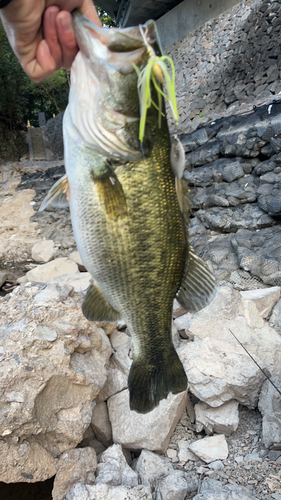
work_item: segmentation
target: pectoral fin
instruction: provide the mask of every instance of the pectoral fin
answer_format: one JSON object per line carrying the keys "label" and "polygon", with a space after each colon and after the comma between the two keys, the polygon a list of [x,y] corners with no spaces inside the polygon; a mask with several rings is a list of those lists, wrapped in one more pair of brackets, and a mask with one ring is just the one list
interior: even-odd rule
{"label": "pectoral fin", "polygon": [[183,146],[181,142],[178,138],[177,135],[174,135],[171,140],[170,159],[171,167],[175,177],[178,179],[182,178],[185,166],[185,151]]}
{"label": "pectoral fin", "polygon": [[113,309],[105,297],[92,280],[87,290],[86,296],[82,305],[82,311],[85,317],[90,321],[116,321],[121,319],[120,313]]}
{"label": "pectoral fin", "polygon": [[175,178],[175,184],[177,197],[179,205],[181,212],[183,212],[184,208],[184,198],[183,185],[181,180],[177,178]]}
{"label": "pectoral fin", "polygon": [[98,191],[101,204],[104,205],[106,212],[110,219],[115,219],[122,216],[126,215],[127,211],[127,205],[125,195],[121,184],[116,175],[112,169],[108,168],[107,172],[100,176],[97,176],[93,171],[92,177],[96,185]]}
{"label": "pectoral fin", "polygon": [[192,246],[189,246],[187,259],[186,261],[184,273],[179,291],[176,296],[179,303],[189,312],[195,312],[205,307],[211,300],[215,290],[215,278],[205,262],[198,256]]}
{"label": "pectoral fin", "polygon": [[65,208],[69,206],[67,197],[67,193],[69,186],[67,175],[66,174],[56,182],[50,190],[47,195],[44,199],[38,211],[42,211],[49,205],[59,208]]}

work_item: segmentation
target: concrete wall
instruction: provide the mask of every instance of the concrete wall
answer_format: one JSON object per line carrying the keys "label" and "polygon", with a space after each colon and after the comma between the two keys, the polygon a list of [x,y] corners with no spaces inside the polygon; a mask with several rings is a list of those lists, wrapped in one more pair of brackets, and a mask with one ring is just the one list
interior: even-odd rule
{"label": "concrete wall", "polygon": [[[250,112],[256,107],[281,98],[281,3],[275,1],[271,2],[267,0],[243,0],[243,1],[207,22],[172,45],[166,48],[165,53],[171,56],[174,61],[176,72],[176,94],[180,118],[177,130],[181,132],[190,133],[200,125],[204,125],[223,116],[228,116]],[[170,110],[167,117],[171,117]]]}
{"label": "concrete wall", "polygon": [[210,19],[215,17],[238,3],[238,0],[185,0],[173,9],[159,19],[158,18],[157,25],[163,48],[170,45],[184,37]]}

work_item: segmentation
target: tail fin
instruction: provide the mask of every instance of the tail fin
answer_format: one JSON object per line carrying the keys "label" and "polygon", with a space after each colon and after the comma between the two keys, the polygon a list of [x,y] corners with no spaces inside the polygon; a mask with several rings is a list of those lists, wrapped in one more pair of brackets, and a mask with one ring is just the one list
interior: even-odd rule
{"label": "tail fin", "polygon": [[130,409],[143,414],[147,413],[154,409],[158,405],[160,401],[168,396],[169,392],[176,394],[184,391],[187,387],[187,378],[182,364],[174,348],[172,346],[168,360],[164,363],[162,359],[157,363],[153,364],[150,360],[140,358],[136,358],[133,363],[130,370],[128,381],[130,396]]}

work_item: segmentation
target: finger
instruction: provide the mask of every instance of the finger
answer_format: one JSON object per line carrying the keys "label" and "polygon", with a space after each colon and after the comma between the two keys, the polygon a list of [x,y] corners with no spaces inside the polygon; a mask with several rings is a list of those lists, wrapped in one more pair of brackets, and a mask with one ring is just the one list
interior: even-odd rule
{"label": "finger", "polygon": [[79,9],[88,19],[98,26],[102,27],[102,24],[96,10],[92,1],[93,0],[84,0],[81,5]]}
{"label": "finger", "polygon": [[[103,27],[95,8],[92,0],[56,0],[56,5],[59,7],[61,11],[65,10],[71,13],[75,9],[79,9],[87,18],[98,26]],[[52,5],[55,0],[46,0],[46,5]]]}
{"label": "finger", "polygon": [[45,40],[41,40],[37,46],[36,57],[28,62],[21,64],[24,70],[31,79],[38,83],[43,79],[51,75],[56,69],[56,63],[50,52],[47,42]]}
{"label": "finger", "polygon": [[78,48],[76,40],[73,29],[72,22],[71,14],[66,11],[61,11],[56,18],[56,26],[58,38],[60,45],[62,53],[62,66],[67,69],[69,69],[78,51]]}
{"label": "finger", "polygon": [[58,38],[56,28],[56,18],[59,12],[59,8],[56,6],[52,6],[47,8],[44,14],[43,21],[43,29],[44,37],[47,43],[51,55],[54,59],[56,63],[56,69],[60,68],[62,64],[62,52],[60,44]]}

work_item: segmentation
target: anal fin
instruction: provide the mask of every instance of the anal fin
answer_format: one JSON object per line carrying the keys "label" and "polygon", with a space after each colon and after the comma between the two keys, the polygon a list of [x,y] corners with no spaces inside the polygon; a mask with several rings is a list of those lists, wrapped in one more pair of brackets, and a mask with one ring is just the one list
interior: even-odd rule
{"label": "anal fin", "polygon": [[59,208],[67,208],[69,205],[67,198],[67,193],[69,186],[67,175],[66,174],[61,178],[54,184],[41,204],[39,211],[43,211],[49,204],[52,206]]}
{"label": "anal fin", "polygon": [[184,273],[179,290],[176,296],[179,303],[189,312],[195,312],[205,307],[212,299],[215,289],[215,279],[207,264],[198,256],[192,246],[189,246],[188,250],[188,254],[185,266]]}
{"label": "anal fin", "polygon": [[83,302],[82,307],[82,311],[85,317],[90,321],[116,321],[122,318],[121,317],[118,311],[114,310],[100,290],[98,288],[96,284],[92,281],[89,286],[87,290],[86,296]]}

